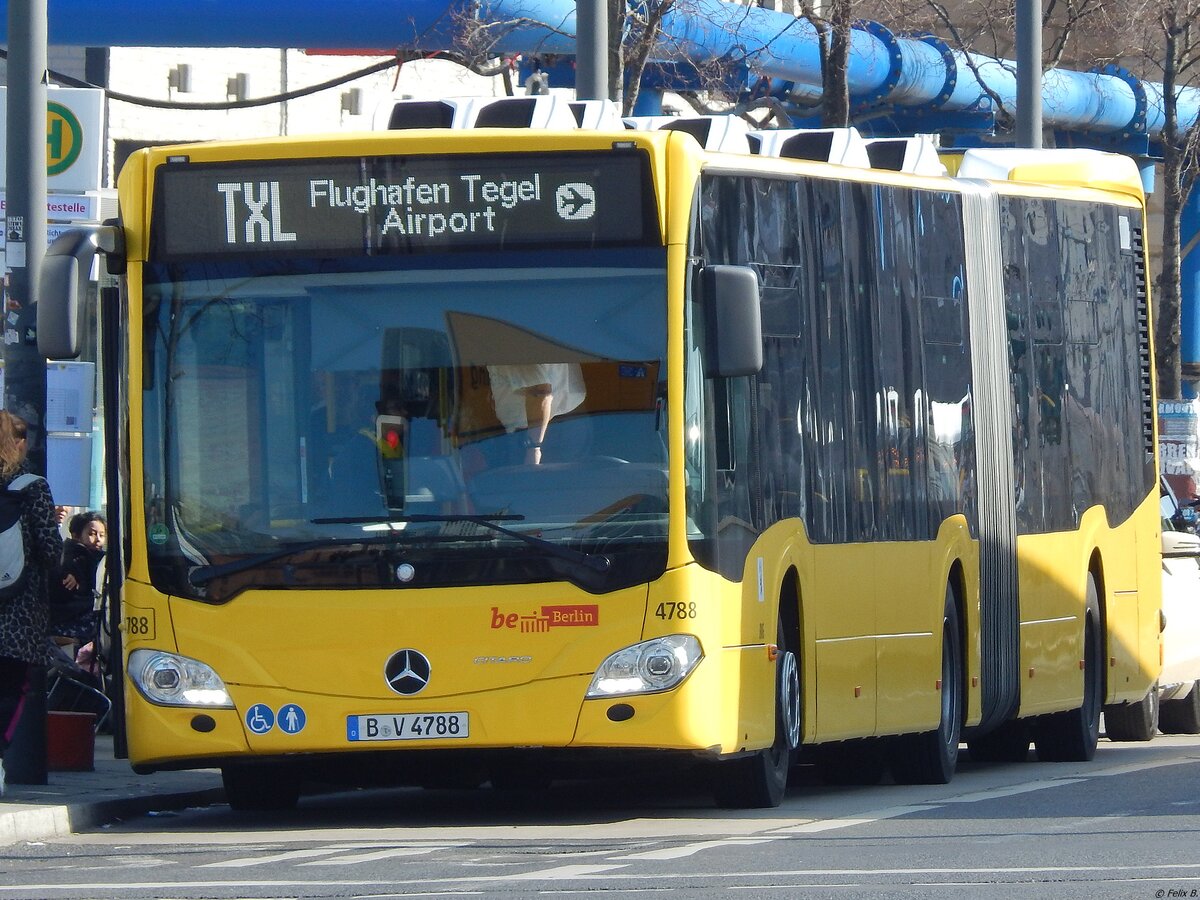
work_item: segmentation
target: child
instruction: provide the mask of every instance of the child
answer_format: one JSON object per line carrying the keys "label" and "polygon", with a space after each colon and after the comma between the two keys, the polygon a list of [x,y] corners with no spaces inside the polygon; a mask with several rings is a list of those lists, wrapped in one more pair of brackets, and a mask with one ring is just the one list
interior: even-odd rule
{"label": "child", "polygon": [[64,542],[59,576],[52,585],[50,633],[57,638],[66,638],[81,642],[90,642],[95,636],[96,629],[95,596],[96,572],[105,553],[106,533],[106,519],[98,512],[90,511],[77,514],[69,520],[70,540]]}

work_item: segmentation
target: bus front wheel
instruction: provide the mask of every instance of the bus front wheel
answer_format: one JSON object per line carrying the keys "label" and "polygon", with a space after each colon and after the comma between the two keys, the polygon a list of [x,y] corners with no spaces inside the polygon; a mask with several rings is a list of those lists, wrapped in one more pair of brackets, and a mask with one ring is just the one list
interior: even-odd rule
{"label": "bus front wheel", "polygon": [[717,805],[724,808],[777,808],[782,801],[794,755],[800,743],[801,727],[801,700],[798,659],[792,647],[792,643],[781,623],[779,628],[775,699],[776,720],[775,739],[771,747],[717,764],[714,774],[715,781],[713,791]]}

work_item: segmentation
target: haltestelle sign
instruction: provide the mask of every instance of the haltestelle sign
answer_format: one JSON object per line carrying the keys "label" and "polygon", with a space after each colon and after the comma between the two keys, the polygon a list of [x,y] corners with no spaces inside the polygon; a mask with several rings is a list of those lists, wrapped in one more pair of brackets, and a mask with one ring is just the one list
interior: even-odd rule
{"label": "haltestelle sign", "polygon": [[66,172],[80,157],[85,140],[85,131],[78,118],[69,107],[51,100],[47,105],[47,176],[51,177]]}
{"label": "haltestelle sign", "polygon": [[[47,90],[46,147],[48,190],[80,193],[99,190],[101,186],[104,127],[104,93],[101,89],[81,88],[56,88]],[[0,185],[6,177],[7,143],[7,87],[0,86]]]}
{"label": "haltestelle sign", "polygon": [[[86,222],[99,220],[100,211],[100,198],[98,194],[50,194],[46,200],[46,216],[49,221],[70,222]],[[6,195],[0,191],[0,217],[7,211]]]}

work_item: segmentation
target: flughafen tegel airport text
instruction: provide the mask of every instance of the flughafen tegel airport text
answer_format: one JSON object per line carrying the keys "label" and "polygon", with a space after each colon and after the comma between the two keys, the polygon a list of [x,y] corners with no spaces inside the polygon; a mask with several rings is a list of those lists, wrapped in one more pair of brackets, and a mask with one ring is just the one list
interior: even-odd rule
{"label": "flughafen tegel airport text", "polygon": [[[542,201],[541,175],[536,173],[522,180],[490,180],[479,174],[460,174],[455,181],[422,181],[412,176],[401,182],[387,182],[371,178],[365,183],[338,183],[333,179],[309,179],[308,184],[308,208],[312,211],[346,209],[365,215],[376,209],[387,209],[380,222],[380,236],[437,236],[455,234],[470,235],[495,232],[501,210],[513,210],[523,204]],[[284,223],[281,183],[277,181],[245,182],[218,182],[215,187],[224,197],[227,243],[280,243],[297,241],[297,234]],[[560,186],[555,197],[558,214],[565,220],[589,219],[594,207],[594,192],[590,185],[581,183]]]}

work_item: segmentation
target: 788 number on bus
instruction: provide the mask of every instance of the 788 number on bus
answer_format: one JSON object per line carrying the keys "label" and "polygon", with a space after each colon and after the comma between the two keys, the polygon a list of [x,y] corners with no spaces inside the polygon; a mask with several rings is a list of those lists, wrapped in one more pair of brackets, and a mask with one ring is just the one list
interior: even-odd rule
{"label": "788 number on bus", "polygon": [[155,618],[153,609],[134,612],[130,612],[125,615],[123,622],[123,629],[126,636],[132,640],[155,640]]}
{"label": "788 number on bus", "polygon": [[676,602],[665,602],[658,604],[654,615],[661,620],[673,620],[694,619],[697,615],[696,605],[695,601],[686,602],[680,601]]}

